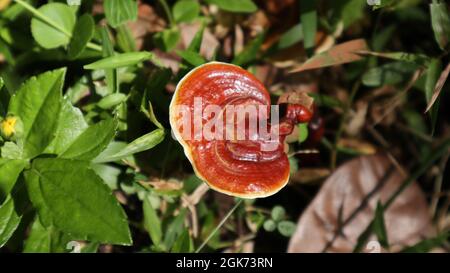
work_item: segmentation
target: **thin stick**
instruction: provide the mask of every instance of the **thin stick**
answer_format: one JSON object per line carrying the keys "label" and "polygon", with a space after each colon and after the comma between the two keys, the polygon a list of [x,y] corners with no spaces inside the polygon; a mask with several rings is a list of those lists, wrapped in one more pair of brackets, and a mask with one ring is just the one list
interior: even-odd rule
{"label": "thin stick", "polygon": [[195,253],[199,253],[206,245],[211,239],[219,230],[233,213],[241,204],[243,201],[243,199],[240,199],[235,205],[227,214],[221,221],[214,229],[205,240],[197,249],[195,252]]}

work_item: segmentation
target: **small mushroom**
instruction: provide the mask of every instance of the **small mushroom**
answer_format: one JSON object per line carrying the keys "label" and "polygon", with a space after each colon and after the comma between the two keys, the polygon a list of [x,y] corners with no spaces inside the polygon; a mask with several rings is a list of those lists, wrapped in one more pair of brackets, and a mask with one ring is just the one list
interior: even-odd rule
{"label": "small mushroom", "polygon": [[[289,180],[290,168],[288,158],[284,151],[283,146],[285,137],[290,134],[297,123],[308,122],[312,116],[312,110],[305,106],[298,104],[285,104],[281,107],[286,114],[275,124],[268,123],[271,103],[269,94],[263,84],[250,73],[240,67],[226,63],[212,62],[197,67],[187,74],[177,85],[170,107],[170,122],[175,137],[181,144],[187,157],[191,163],[197,176],[203,180],[213,189],[228,195],[244,198],[260,198],[273,195],[285,186]],[[251,105],[263,110],[258,112],[257,121],[258,125],[265,124],[265,132],[278,132],[275,138],[270,138],[259,130],[255,133],[249,129],[249,116],[236,114],[231,120],[227,111],[230,106],[235,106],[246,106]],[[200,126],[204,128],[212,123],[211,131],[217,136],[213,138],[202,135],[203,131],[194,129]],[[236,132],[229,133],[229,128],[244,128],[244,138],[236,137]],[[221,112],[207,115],[205,109],[209,106],[213,106]],[[222,128],[217,124],[224,122]],[[199,113],[197,106],[202,106]],[[267,149],[269,143],[272,148]]]}

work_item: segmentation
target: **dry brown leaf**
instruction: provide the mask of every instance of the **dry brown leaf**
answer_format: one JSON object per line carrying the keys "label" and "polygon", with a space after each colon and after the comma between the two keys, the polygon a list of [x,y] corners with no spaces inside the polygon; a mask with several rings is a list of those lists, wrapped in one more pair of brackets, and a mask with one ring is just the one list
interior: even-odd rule
{"label": "dry brown leaf", "polygon": [[327,168],[302,168],[298,171],[290,178],[292,182],[302,184],[310,184],[310,183],[318,181],[325,178],[330,175],[330,170]]}
{"label": "dry brown leaf", "polygon": [[439,96],[446,81],[449,75],[450,71],[450,62],[445,69],[441,74],[436,84],[433,95],[426,109],[425,113],[429,111],[432,107],[436,101]]}
{"label": "dry brown leaf", "polygon": [[[335,239],[327,252],[351,252],[356,245],[357,239],[371,221],[378,201],[385,202],[400,185],[404,178],[391,164],[387,156],[383,155],[371,155],[357,158],[341,166],[326,180],[319,193],[304,212],[298,223],[297,229],[289,244],[288,252],[321,252],[328,243],[335,236],[336,231],[342,231]],[[415,244],[426,236],[431,236],[433,232],[430,215],[424,194],[416,182],[405,189],[385,212],[384,217],[388,236],[392,251],[397,252],[405,246]],[[375,240],[373,235],[368,241]],[[340,224],[348,222],[344,227]],[[367,248],[362,251],[369,251]],[[353,213],[355,217],[350,217]]]}
{"label": "dry brown leaf", "polygon": [[336,65],[348,63],[360,60],[364,58],[356,52],[367,50],[368,48],[366,41],[363,39],[357,39],[350,41],[334,46],[327,51],[315,56],[308,60],[299,67],[293,69],[290,73],[295,73],[303,71]]}
{"label": "dry brown leaf", "polygon": [[375,154],[377,151],[376,147],[370,143],[359,139],[349,138],[341,138],[338,142],[338,147],[342,148],[346,148],[354,150],[362,154],[369,155]]}
{"label": "dry brown leaf", "polygon": [[278,104],[288,103],[291,104],[299,104],[307,108],[312,111],[314,101],[313,98],[308,95],[305,91],[301,90],[297,90],[297,91],[288,92],[284,93],[279,97]]}

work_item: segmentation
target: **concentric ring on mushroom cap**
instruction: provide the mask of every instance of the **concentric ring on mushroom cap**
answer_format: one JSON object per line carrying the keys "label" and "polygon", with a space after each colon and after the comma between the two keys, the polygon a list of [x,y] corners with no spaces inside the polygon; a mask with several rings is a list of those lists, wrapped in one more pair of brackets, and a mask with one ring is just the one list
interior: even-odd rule
{"label": "concentric ring on mushroom cap", "polygon": [[[261,82],[249,72],[237,66],[225,63],[211,62],[200,66],[192,70],[178,83],[170,105],[170,122],[174,135],[184,148],[185,154],[191,163],[197,176],[208,184],[212,189],[228,195],[244,198],[261,198],[275,194],[287,184],[290,170],[288,158],[283,149],[282,145],[272,154],[266,156],[272,160],[240,160],[230,155],[230,143],[225,140],[192,140],[183,138],[181,122],[181,117],[176,113],[175,108],[181,105],[185,105],[192,109],[195,97],[202,97],[203,111],[207,105],[222,105],[226,101],[242,98],[266,106],[270,106],[270,98],[269,94]],[[252,152],[251,142],[247,142],[237,146],[236,149]],[[209,120],[203,117],[203,125]],[[251,144],[247,149],[246,143]]]}

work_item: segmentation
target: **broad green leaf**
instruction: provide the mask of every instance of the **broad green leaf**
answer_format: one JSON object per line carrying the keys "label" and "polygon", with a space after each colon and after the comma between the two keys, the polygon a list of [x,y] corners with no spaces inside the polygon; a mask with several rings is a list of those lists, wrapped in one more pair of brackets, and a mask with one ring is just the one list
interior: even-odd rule
{"label": "broad green leaf", "polygon": [[177,53],[182,59],[188,63],[193,66],[199,66],[207,62],[206,61],[199,53],[198,53],[187,50],[183,51],[178,50]]}
{"label": "broad green leaf", "polygon": [[59,154],[65,151],[78,136],[85,131],[88,126],[80,109],[73,106],[69,100],[70,99],[65,98],[62,103],[62,107],[59,116],[58,126],[56,130],[55,137],[49,146],[46,148],[45,153],[54,154]]}
{"label": "broad green leaf", "polygon": [[108,22],[111,26],[115,28],[129,21],[136,21],[138,12],[137,2],[134,0],[105,0],[103,5],[106,18]]}
{"label": "broad green leaf", "polygon": [[27,160],[14,159],[10,159],[0,158],[0,203],[3,201],[13,188],[20,174],[23,170],[28,164]]}
{"label": "broad green leaf", "polygon": [[90,243],[85,246],[81,249],[81,253],[97,253],[98,251],[99,245],[100,247],[99,243],[95,242],[91,242],[93,243]]}
{"label": "broad green leaf", "polygon": [[120,168],[111,165],[105,164],[92,164],[91,167],[95,172],[96,174],[102,178],[102,179],[108,186],[111,190],[115,190],[118,188],[119,176],[122,172]]}
{"label": "broad green leaf", "polygon": [[71,239],[70,240],[70,236],[67,235],[58,230],[54,226],[45,227],[41,224],[38,217],[36,217],[33,223],[28,237],[25,243],[23,253],[59,253],[68,252],[67,245]]}
{"label": "broad green leaf", "polygon": [[255,39],[248,43],[242,52],[241,52],[233,59],[232,63],[239,66],[244,66],[252,62],[256,59],[258,53],[264,40],[265,35],[264,33],[260,33]]}
{"label": "broad green leaf", "polygon": [[290,221],[282,221],[277,224],[277,228],[280,233],[281,234],[286,237],[290,237],[294,233],[296,228],[296,224]]}
{"label": "broad green leaf", "polygon": [[362,81],[364,85],[372,87],[377,87],[383,85],[392,85],[401,83],[405,82],[410,79],[411,75],[418,69],[418,66],[412,63],[402,62],[391,62],[393,63],[388,63],[381,66],[370,69],[363,75]]}
{"label": "broad green leaf", "polygon": [[155,44],[161,49],[167,52],[168,52],[175,48],[181,38],[179,30],[175,28],[171,28],[173,29],[167,29],[161,32],[156,33],[153,37]]}
{"label": "broad green leaf", "polygon": [[173,253],[188,253],[193,252],[193,242],[191,237],[189,233],[189,229],[186,228],[182,233],[177,239],[174,244],[171,251]]}
{"label": "broad green leaf", "polygon": [[300,7],[301,13],[300,17],[302,26],[304,42],[304,46],[306,50],[310,51],[314,48],[315,44],[316,35],[317,29],[317,20],[316,0],[301,0],[300,3]]}
{"label": "broad green leaf", "polygon": [[1,148],[1,157],[7,159],[22,159],[23,157],[23,149],[13,142],[6,142]]}
{"label": "broad green leaf", "polygon": [[42,19],[37,17],[33,18],[31,22],[31,28],[32,34],[37,43],[43,47],[49,49],[56,48],[60,46],[68,45],[76,22],[76,17],[73,9],[71,9],[68,5],[60,3],[50,3],[40,7],[38,11],[41,15],[58,27],[58,29],[49,24]]}
{"label": "broad green leaf", "polygon": [[446,3],[431,3],[430,8],[432,27],[434,32],[435,38],[438,44],[442,50],[445,50],[449,42],[450,36],[450,18],[448,12]]}
{"label": "broad green leaf", "polygon": [[274,221],[278,222],[285,218],[285,209],[283,207],[279,206],[275,206],[272,210],[271,212],[271,216]]}
{"label": "broad green leaf", "polygon": [[376,235],[380,244],[385,248],[389,248],[389,245],[387,233],[385,225],[384,216],[384,210],[383,205],[379,202],[378,202],[375,213],[375,215],[372,227],[373,231]]}
{"label": "broad green leaf", "polygon": [[12,197],[9,195],[4,203],[0,207],[0,248],[4,246],[13,234],[16,229],[20,223],[22,216],[17,214]]}
{"label": "broad green leaf", "polygon": [[186,22],[191,22],[196,18],[197,18],[200,12],[200,5],[197,0],[180,0],[182,1],[177,1],[173,8],[173,14],[174,18],[177,23]]}
{"label": "broad green leaf", "polygon": [[115,154],[111,155],[108,157],[101,156],[93,161],[97,163],[111,162],[116,161],[134,154],[148,150],[154,147],[163,141],[165,134],[164,129],[157,129],[152,132],[141,137],[140,137],[129,144],[124,148]]}
{"label": "broad green leaf", "polygon": [[[430,103],[432,99],[433,94],[440,75],[442,71],[442,62],[438,59],[433,59],[430,64],[427,70],[425,88],[425,95],[427,103]],[[439,106],[440,102],[438,99],[435,104],[433,106],[430,112],[432,132],[433,134],[436,124],[439,110]]]}
{"label": "broad green leaf", "polygon": [[220,9],[227,11],[234,12],[251,13],[257,11],[257,7],[252,0],[206,0],[208,3],[217,5]]}
{"label": "broad green leaf", "polygon": [[84,66],[85,69],[95,70],[102,69],[109,69],[123,67],[136,65],[142,62],[147,61],[153,59],[153,54],[149,52],[144,51],[142,52],[133,52],[118,54],[113,56],[107,57],[98,61]]}
{"label": "broad green leaf", "polygon": [[85,49],[88,43],[92,38],[94,34],[95,23],[93,17],[89,14],[85,14],[79,17],[74,28],[74,34],[72,38],[68,47],[68,55],[70,59],[75,59],[81,55]]}
{"label": "broad green leaf", "polygon": [[96,175],[87,162],[63,159],[36,159],[33,163],[32,169],[25,173],[26,183],[30,198],[34,206],[38,211],[41,222],[46,226],[52,225],[63,232],[70,233],[75,239],[126,245],[132,244],[126,215],[106,184]]}
{"label": "broad green leaf", "polygon": [[23,154],[24,158],[32,158],[42,153],[54,138],[58,123],[58,119],[61,108],[62,94],[62,89],[64,81],[65,69],[60,69],[54,71],[45,73],[28,80],[11,99],[9,107],[9,113],[13,114],[20,117],[23,123]]}
{"label": "broad green leaf", "polygon": [[101,153],[106,148],[113,138],[114,138],[117,126],[117,121],[114,119],[109,119],[100,122],[87,128],[84,132],[77,137],[65,151],[61,153],[60,157],[68,159],[89,160],[93,159]]}
{"label": "broad green leaf", "polygon": [[336,45],[327,51],[320,54],[316,55],[309,59],[299,67],[292,70],[291,73],[301,72],[307,70],[315,69],[337,65],[358,61],[364,58],[357,52],[363,51],[367,51],[368,49],[366,41],[362,39],[356,39],[340,44]]}
{"label": "broad green leaf", "polygon": [[161,223],[156,211],[152,206],[150,201],[147,196],[145,196],[143,202],[144,224],[145,227],[147,231],[148,231],[154,245],[158,245],[161,243],[162,237]]}

